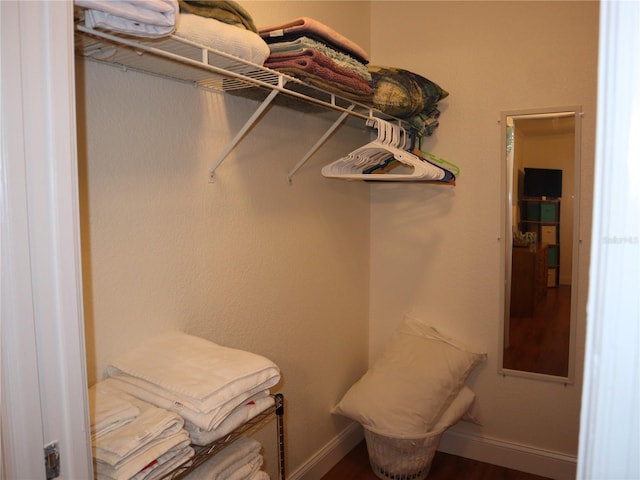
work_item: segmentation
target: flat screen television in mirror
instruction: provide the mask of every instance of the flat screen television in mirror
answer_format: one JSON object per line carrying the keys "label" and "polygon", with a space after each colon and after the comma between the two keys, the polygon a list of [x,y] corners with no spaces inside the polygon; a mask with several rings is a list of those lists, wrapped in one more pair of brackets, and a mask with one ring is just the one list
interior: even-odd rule
{"label": "flat screen television in mirror", "polygon": [[537,197],[558,198],[562,197],[562,169],[538,168],[526,167],[524,170],[524,196],[529,197]]}

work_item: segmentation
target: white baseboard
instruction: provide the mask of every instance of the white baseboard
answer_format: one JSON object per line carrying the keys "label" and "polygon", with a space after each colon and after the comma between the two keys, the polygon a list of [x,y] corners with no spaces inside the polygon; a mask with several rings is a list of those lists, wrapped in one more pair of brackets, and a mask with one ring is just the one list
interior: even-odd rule
{"label": "white baseboard", "polygon": [[537,475],[558,480],[572,480],[576,479],[577,457],[528,446],[494,439],[455,432],[450,430],[443,434],[438,450],[443,452]]}
{"label": "white baseboard", "polygon": [[353,423],[334,438],[300,467],[290,475],[287,476],[288,480],[319,480],[358,444],[362,441],[364,437],[362,428],[358,423]]}
{"label": "white baseboard", "polygon": [[[456,432],[449,430],[443,434],[438,450],[447,453],[557,480],[576,480],[577,457],[506,441]],[[320,450],[290,475],[287,476],[288,480],[319,480],[358,444],[363,440],[363,430],[359,424],[353,423],[334,438]]]}

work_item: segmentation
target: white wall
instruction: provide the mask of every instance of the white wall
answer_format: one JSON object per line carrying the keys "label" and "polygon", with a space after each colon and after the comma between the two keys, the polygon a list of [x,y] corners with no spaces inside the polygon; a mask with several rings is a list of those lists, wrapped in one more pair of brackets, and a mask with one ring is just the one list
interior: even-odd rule
{"label": "white wall", "polygon": [[[292,472],[344,430],[349,422],[329,412],[342,394],[366,369],[368,357],[369,195],[367,185],[323,179],[319,168],[369,140],[368,132],[345,125],[287,184],[287,173],[332,123],[337,114],[321,117],[275,106],[218,168],[216,183],[208,183],[208,167],[258,105],[243,98],[204,92],[190,86],[88,62],[78,62],[77,81],[84,278],[89,384],[100,379],[109,360],[151,335],[174,328],[229,346],[261,353],[281,366],[283,379],[277,389],[285,394],[288,468]],[[354,11],[354,3],[313,6],[313,14],[343,18]],[[285,21],[300,14],[281,5],[266,11],[271,20]],[[275,478],[275,456],[269,454],[276,441],[271,428],[264,439],[271,474]],[[352,26],[350,32],[368,39],[368,21]]]}
{"label": "white wall", "polygon": [[[476,393],[483,426],[461,423],[453,429],[459,439],[497,440],[570,455],[577,454],[585,319],[596,108],[598,9],[597,2],[372,2],[372,62],[407,68],[430,78],[451,93],[441,105],[441,126],[425,146],[427,150],[459,165],[462,171],[455,188],[417,185],[376,185],[372,188],[371,247],[371,358],[377,358],[389,334],[402,319],[403,313],[412,309],[451,335],[489,354],[488,361],[469,380]],[[501,198],[500,111],[575,104],[583,106],[582,155],[579,314],[576,382],[572,386],[497,375],[502,296],[500,225]],[[457,450],[463,452],[467,445],[463,440]]]}

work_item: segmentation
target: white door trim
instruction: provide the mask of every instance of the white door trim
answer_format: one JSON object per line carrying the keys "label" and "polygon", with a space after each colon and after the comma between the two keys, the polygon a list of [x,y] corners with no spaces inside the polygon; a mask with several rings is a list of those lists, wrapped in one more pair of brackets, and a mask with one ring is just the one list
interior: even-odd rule
{"label": "white door trim", "polygon": [[603,1],[600,5],[600,34],[595,178],[589,297],[587,308],[587,331],[577,479],[636,479],[640,478],[640,351],[640,304],[638,300],[640,281],[640,170],[639,166],[640,144],[638,133],[640,120],[640,2]]}
{"label": "white door trim", "polygon": [[75,113],[75,90],[73,44],[73,2],[12,2],[1,2],[2,40],[2,156],[1,161],[2,215],[0,219],[2,231],[1,294],[2,324],[2,421],[3,473],[9,478],[44,478],[43,447],[48,443],[57,442],[60,449],[61,478],[92,478],[91,452],[89,439],[80,250]]}

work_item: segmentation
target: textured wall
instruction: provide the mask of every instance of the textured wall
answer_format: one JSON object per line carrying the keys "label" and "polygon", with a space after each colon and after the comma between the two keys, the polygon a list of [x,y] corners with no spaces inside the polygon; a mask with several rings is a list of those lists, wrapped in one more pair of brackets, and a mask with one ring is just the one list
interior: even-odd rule
{"label": "textured wall", "polygon": [[[273,106],[217,170],[217,183],[208,183],[208,168],[258,105],[242,98],[204,92],[183,84],[97,64],[78,62],[78,111],[82,206],[82,227],[89,384],[101,378],[108,361],[150,335],[175,328],[227,345],[266,355],[282,367],[283,379],[277,390],[284,392],[287,403],[288,471],[292,471],[344,429],[348,421],[328,413],[342,394],[366,369],[368,358],[369,197],[367,185],[323,179],[320,168],[369,140],[368,133],[347,124],[295,175],[290,186],[286,175],[329,126],[337,114],[319,116]],[[264,441],[268,451],[274,444],[269,428]],[[289,19],[289,12],[281,10],[281,20]]]}
{"label": "textured wall", "polygon": [[[442,105],[441,127],[425,144],[425,149],[459,165],[462,171],[455,188],[414,185],[377,185],[372,189],[371,300],[371,355],[375,359],[404,312],[410,310],[430,320],[446,332],[489,354],[488,361],[470,380],[478,396],[483,428],[462,422],[456,431],[576,455],[578,438],[586,300],[596,106],[598,4],[594,2],[372,2],[372,62],[393,65],[416,71],[439,83],[452,94]],[[501,204],[500,111],[577,104],[583,105],[581,248],[580,252],[579,313],[576,384],[570,386],[498,375],[497,371],[502,298],[501,255]]]}

